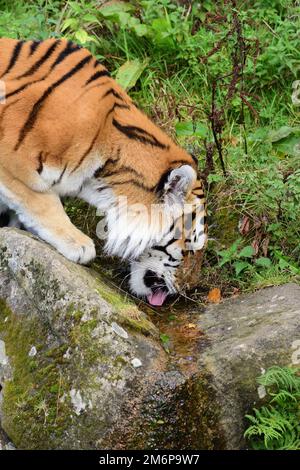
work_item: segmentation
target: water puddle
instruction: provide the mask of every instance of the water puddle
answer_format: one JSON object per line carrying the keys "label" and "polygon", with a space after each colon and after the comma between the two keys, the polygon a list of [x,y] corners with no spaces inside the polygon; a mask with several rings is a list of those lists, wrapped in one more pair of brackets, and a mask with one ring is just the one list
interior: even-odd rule
{"label": "water puddle", "polygon": [[207,340],[204,334],[201,330],[201,313],[205,308],[205,300],[208,292],[200,293],[189,298],[179,296],[169,300],[164,306],[155,308],[140,300],[130,296],[127,291],[126,278],[126,272],[120,268],[119,261],[112,260],[108,262],[107,258],[102,258],[100,262],[94,269],[104,275],[110,285],[130,299],[133,300],[139,309],[144,312],[153,323],[160,331],[161,342],[169,357],[169,368],[179,370],[188,376],[197,371],[197,358],[202,345]]}

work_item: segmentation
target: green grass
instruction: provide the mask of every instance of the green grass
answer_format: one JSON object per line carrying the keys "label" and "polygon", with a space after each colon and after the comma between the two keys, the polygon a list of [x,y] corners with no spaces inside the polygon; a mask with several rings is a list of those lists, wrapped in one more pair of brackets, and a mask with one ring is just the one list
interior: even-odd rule
{"label": "green grass", "polygon": [[[219,83],[215,101],[219,108],[224,107],[224,122],[222,135],[223,151],[227,175],[223,176],[216,151],[214,151],[214,168],[208,176],[208,198],[210,237],[203,273],[207,285],[235,286],[243,290],[251,290],[269,285],[275,285],[300,278],[300,214],[300,137],[299,108],[292,103],[292,84],[299,76],[297,65],[300,43],[298,32],[300,24],[299,6],[291,0],[236,1],[236,9],[248,50],[243,76],[230,102],[226,102],[230,76]],[[235,10],[230,2],[151,0],[109,3],[105,2],[42,0],[35,1],[15,0],[0,0],[0,36],[40,39],[65,36],[87,47],[106,65],[121,84],[127,84],[133,98],[159,125],[182,145],[199,156],[199,168],[205,172],[207,148],[214,141],[208,116],[211,110],[212,83],[214,79],[231,71],[233,54],[237,49],[237,36],[228,33],[231,27]],[[69,205],[69,209],[76,220],[82,212],[81,206]],[[242,250],[250,245],[254,249],[244,256]],[[85,215],[84,226],[89,231],[89,223]],[[247,102],[242,105],[241,89]],[[124,67],[131,79],[125,80]]]}

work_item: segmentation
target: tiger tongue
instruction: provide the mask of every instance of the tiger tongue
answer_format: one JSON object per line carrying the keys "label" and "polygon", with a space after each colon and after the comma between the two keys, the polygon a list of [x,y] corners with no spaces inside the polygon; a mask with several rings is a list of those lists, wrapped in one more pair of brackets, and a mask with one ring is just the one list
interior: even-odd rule
{"label": "tiger tongue", "polygon": [[154,292],[153,292],[147,296],[147,299],[150,305],[155,306],[162,306],[168,295],[168,294],[165,290],[161,289],[158,289]]}

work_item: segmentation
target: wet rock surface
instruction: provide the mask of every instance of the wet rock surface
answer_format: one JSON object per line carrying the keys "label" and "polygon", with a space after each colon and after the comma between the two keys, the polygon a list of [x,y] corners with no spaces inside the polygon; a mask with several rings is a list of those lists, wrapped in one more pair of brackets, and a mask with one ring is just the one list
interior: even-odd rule
{"label": "wet rock surface", "polygon": [[166,352],[161,343],[159,329],[132,303],[122,297],[99,275],[68,261],[47,245],[20,230],[0,229],[0,237],[0,419],[5,435],[0,433],[0,445],[7,446],[9,440],[18,448],[45,449],[155,449],[237,449],[246,447],[243,437],[245,427],[244,416],[254,405],[258,406],[261,399],[258,394],[256,378],[265,369],[273,364],[284,365],[300,362],[299,346],[300,334],[300,287],[294,284],[266,289],[257,293],[241,296],[207,308],[194,307],[184,314],[183,327],[179,316],[169,322],[167,332],[170,337],[170,351]]}
{"label": "wet rock surface", "polygon": [[239,296],[238,298],[225,301],[221,304],[208,307],[199,319],[199,327],[206,333],[199,344],[198,367],[199,373],[203,370],[215,394],[214,406],[219,409],[219,425],[223,432],[226,449],[239,449],[245,446],[243,435],[245,428],[244,416],[254,406],[259,406],[262,396],[255,379],[269,367],[274,365],[283,366],[300,364],[300,286],[293,284],[287,284],[277,287],[267,288],[256,293]]}

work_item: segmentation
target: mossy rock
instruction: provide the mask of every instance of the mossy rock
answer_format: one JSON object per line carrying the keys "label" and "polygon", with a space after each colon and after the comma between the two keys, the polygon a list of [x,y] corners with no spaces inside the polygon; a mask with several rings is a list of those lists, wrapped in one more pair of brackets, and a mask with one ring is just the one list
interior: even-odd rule
{"label": "mossy rock", "polygon": [[[85,449],[158,447],[163,441],[163,428],[158,423],[169,419],[178,397],[178,410],[180,410],[186,382],[181,373],[169,371],[168,356],[161,345],[157,328],[132,302],[122,296],[94,272],[69,262],[50,247],[26,233],[11,229],[0,229],[0,270],[0,339],[5,345],[6,354],[9,359],[9,374],[0,373],[0,381],[3,385],[2,394],[1,425],[16,447],[22,449]],[[185,429],[184,435],[189,434],[184,413],[179,414],[176,423],[171,420],[166,428],[165,441],[172,447],[198,446],[195,433],[193,444],[184,444],[174,427]],[[190,402],[189,392],[187,387],[184,400]],[[173,433],[175,441],[171,442]]]}

